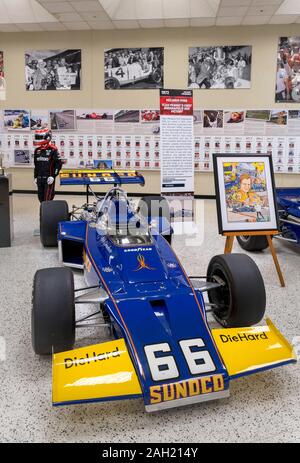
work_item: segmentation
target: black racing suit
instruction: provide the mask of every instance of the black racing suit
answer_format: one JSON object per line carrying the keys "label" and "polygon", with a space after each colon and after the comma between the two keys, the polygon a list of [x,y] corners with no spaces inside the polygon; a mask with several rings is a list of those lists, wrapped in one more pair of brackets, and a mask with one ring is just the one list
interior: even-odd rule
{"label": "black racing suit", "polygon": [[62,166],[62,162],[58,151],[56,146],[49,143],[47,146],[41,147],[36,148],[34,152],[34,178],[37,179],[38,194],[38,198],[40,202],[51,200],[53,200],[55,193],[55,181],[50,185],[48,185],[47,180],[50,176],[51,177],[55,178],[58,174]]}

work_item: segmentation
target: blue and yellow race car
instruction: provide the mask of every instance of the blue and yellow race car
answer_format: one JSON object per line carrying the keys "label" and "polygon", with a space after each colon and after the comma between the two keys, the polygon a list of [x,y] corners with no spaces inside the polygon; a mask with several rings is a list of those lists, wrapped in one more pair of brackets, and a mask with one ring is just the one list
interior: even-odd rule
{"label": "blue and yellow race car", "polygon": [[[279,188],[276,188],[276,197],[278,214],[279,230],[278,235],[275,235],[277,239],[280,239],[300,246],[300,188],[294,187],[283,187]],[[268,242],[265,236],[257,236],[244,235],[240,236],[237,236],[237,240],[242,248],[248,251],[262,251],[268,247]]]}
{"label": "blue and yellow race car", "polygon": [[[199,402],[228,397],[231,381],[245,375],[295,362],[296,357],[291,346],[270,320],[261,324],[265,311],[266,299],[264,283],[258,268],[251,258],[243,254],[219,255],[211,259],[205,277],[188,276],[171,245],[172,232],[168,204],[161,196],[144,197],[134,208],[121,186],[125,183],[144,183],[143,177],[136,172],[98,171],[62,171],[61,184],[112,184],[111,188],[103,199],[93,192],[95,201],[69,213],[65,201],[44,202],[41,206],[41,241],[46,246],[58,244],[61,263],[65,266],[38,270],[34,277],[32,312],[32,339],[34,351],[39,355],[53,354],[53,405],[121,399],[143,398],[147,412]],[[100,319],[111,328],[112,340],[73,350],[76,328]],[[86,287],[75,289],[71,267],[83,268]],[[96,308],[87,316],[76,317],[76,305],[93,304]],[[214,327],[208,323],[207,312],[213,312],[218,325]]]}

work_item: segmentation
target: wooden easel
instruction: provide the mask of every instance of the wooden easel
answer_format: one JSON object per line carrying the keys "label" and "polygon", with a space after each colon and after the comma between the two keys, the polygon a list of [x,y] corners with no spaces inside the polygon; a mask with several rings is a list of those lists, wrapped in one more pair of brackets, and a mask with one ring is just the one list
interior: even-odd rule
{"label": "wooden easel", "polygon": [[261,231],[251,231],[245,232],[224,232],[222,236],[226,236],[226,240],[224,253],[231,253],[234,241],[234,237],[243,235],[254,236],[262,235],[266,237],[273,259],[279,279],[282,287],[285,287],[285,283],[284,279],[273,243],[271,236],[278,234],[278,231],[266,231],[262,233]]}

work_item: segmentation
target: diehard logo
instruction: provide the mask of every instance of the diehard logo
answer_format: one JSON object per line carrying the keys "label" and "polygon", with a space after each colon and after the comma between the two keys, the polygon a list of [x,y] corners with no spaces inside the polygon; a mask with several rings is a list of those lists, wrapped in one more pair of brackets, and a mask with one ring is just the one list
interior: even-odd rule
{"label": "diehard logo", "polygon": [[259,334],[250,334],[242,333],[244,334],[238,333],[237,335],[233,336],[221,334],[220,338],[223,343],[234,342],[254,341],[263,340],[268,340],[268,336],[267,336],[266,332],[263,332]]}

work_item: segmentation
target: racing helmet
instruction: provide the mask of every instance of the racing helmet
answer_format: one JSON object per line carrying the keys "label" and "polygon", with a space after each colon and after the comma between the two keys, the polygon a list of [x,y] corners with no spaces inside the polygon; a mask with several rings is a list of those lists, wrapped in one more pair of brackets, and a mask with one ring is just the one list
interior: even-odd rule
{"label": "racing helmet", "polygon": [[49,144],[52,138],[52,132],[49,128],[45,128],[43,129],[35,130],[35,133],[33,145],[36,146],[41,146]]}

